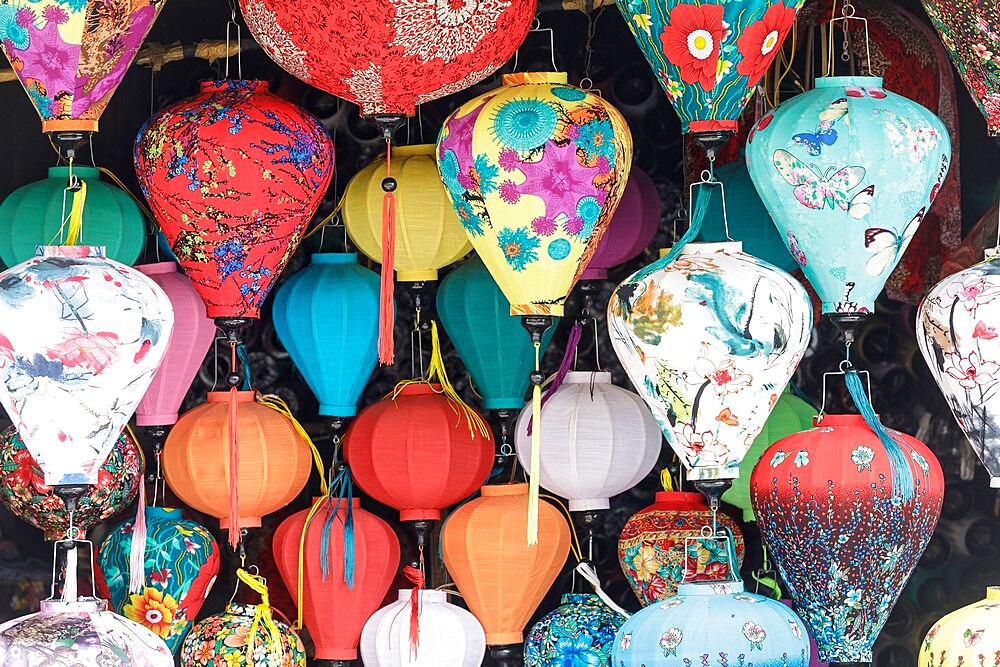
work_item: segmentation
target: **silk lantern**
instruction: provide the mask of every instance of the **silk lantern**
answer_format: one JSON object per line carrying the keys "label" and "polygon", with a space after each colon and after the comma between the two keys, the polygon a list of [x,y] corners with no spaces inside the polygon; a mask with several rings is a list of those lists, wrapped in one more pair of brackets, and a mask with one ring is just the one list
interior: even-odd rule
{"label": "silk lantern", "polygon": [[57,166],[48,168],[48,178],[22,186],[7,196],[0,205],[0,258],[6,266],[13,266],[34,257],[36,246],[50,242],[59,236],[64,217],[64,194],[71,174],[87,185],[86,204],[83,212],[82,225],[83,236],[88,243],[105,247],[107,257],[127,265],[133,264],[140,256],[145,245],[146,222],[137,205],[125,191],[101,180],[99,168],[79,166],[68,167]]}
{"label": "silk lantern", "polygon": [[171,261],[137,266],[136,269],[146,275],[161,288],[169,300],[175,315],[174,329],[160,368],[136,409],[136,425],[141,426],[167,426],[177,422],[179,409],[215,338],[216,328],[213,322],[206,316],[205,305],[187,277],[177,270],[177,264]]}
{"label": "silk lantern", "polygon": [[1000,487],[1000,431],[997,420],[997,412],[1000,406],[993,391],[1000,379],[1000,341],[995,329],[996,317],[1000,310],[1000,261],[990,249],[986,261],[949,276],[932,288],[920,304],[916,321],[916,337],[927,366],[971,445],[989,473],[991,487]]}
{"label": "silk lantern", "polygon": [[295,105],[268,92],[266,81],[225,80],[202,83],[201,93],[163,109],[146,122],[135,141],[134,160],[139,183],[178,261],[206,303],[209,318],[256,318],[274,282],[297,247],[331,180],[334,159],[332,142],[323,124]]}
{"label": "silk lantern", "polygon": [[608,326],[615,353],[693,480],[738,477],[740,461],[765,424],[783,386],[789,381],[809,342],[812,322],[811,305],[802,286],[785,272],[744,253],[739,242],[685,245],[676,261],[666,265],[667,256],[627,278],[612,295],[608,308]]}
{"label": "silk lantern", "polygon": [[[529,375],[535,364],[534,349],[530,340],[526,338],[519,318],[510,314],[510,303],[478,256],[474,256],[447,274],[441,282],[436,297],[438,315],[445,330],[471,377],[484,408],[496,410],[518,410],[523,407],[529,383]],[[540,337],[539,355],[544,355],[560,318],[554,318],[554,326],[548,328]]]}
{"label": "silk lantern", "polygon": [[526,533],[528,498],[528,484],[482,486],[481,496],[463,505],[451,513],[441,532],[441,549],[445,565],[469,608],[484,627],[487,645],[494,646],[522,643],[525,625],[564,565],[570,549],[570,532],[565,519],[556,507],[546,502],[539,503],[538,543],[529,546]]}
{"label": "silk lantern", "polygon": [[309,265],[286,280],[276,291],[272,312],[276,333],[298,369],[319,401],[319,415],[331,417],[350,417],[356,414],[357,404],[377,362],[377,347],[379,300],[379,278],[374,272],[358,264],[356,253],[318,253],[312,255]]}
{"label": "silk lantern", "polygon": [[765,451],[751,478],[751,499],[761,534],[798,609],[817,643],[821,660],[834,663],[871,663],[872,647],[898,596],[933,533],[941,508],[945,483],[941,469],[932,452],[915,438],[890,430],[891,437],[913,476],[914,488],[910,498],[900,495],[888,450],[861,415],[826,415],[814,429],[782,438]]}
{"label": "silk lantern", "polygon": [[272,619],[276,632],[269,632],[259,620],[259,605],[229,603],[223,612],[207,617],[196,623],[182,645],[180,662],[186,667],[276,667],[305,667],[307,663],[305,649],[300,639],[287,623],[279,619]]}
{"label": "silk lantern", "polygon": [[532,627],[525,645],[525,667],[548,667],[552,665],[562,665],[596,667],[612,667],[610,660],[616,632],[625,621],[625,617],[609,608],[596,594],[564,594],[560,606],[545,616]]}
{"label": "silk lantern", "polygon": [[662,439],[660,430],[640,397],[632,392],[613,385],[610,372],[576,372],[570,371],[556,391],[549,395],[542,408],[540,425],[533,425],[531,407],[523,409],[517,421],[515,441],[517,455],[523,467],[528,468],[531,456],[532,440],[528,428],[540,428],[541,450],[540,485],[568,501],[570,511],[606,510],[610,507],[610,498],[635,486],[650,472],[659,457]]}
{"label": "silk lantern", "polygon": [[310,510],[304,510],[290,516],[277,527],[273,540],[275,560],[287,589],[295,596],[300,615],[316,648],[314,659],[351,661],[357,658],[357,651],[365,621],[378,609],[392,582],[400,561],[399,542],[393,530],[386,522],[360,507],[359,498],[349,500],[353,522],[353,587],[345,583],[344,558],[345,545],[344,526],[347,520],[348,502],[333,503],[330,499],[324,500],[315,516],[307,523]]}
{"label": "silk lantern", "polygon": [[824,313],[839,313],[834,319],[856,318],[873,311],[875,299],[908,245],[947,174],[951,152],[950,138],[941,121],[923,106],[883,89],[881,77],[824,77],[816,80],[816,88],[786,101],[758,121],[747,140],[746,157],[750,175],[783,240],[820,297]]}
{"label": "silk lantern", "polygon": [[[400,590],[398,600],[378,610],[366,621],[361,637],[360,652],[363,663],[372,667],[481,667],[486,647],[484,631],[474,616],[464,609],[448,602],[446,592],[437,590]],[[411,647],[411,597],[415,591],[419,598],[419,624],[418,643],[414,651]]]}
{"label": "silk lantern", "polygon": [[44,474],[44,485],[76,486],[96,483],[99,470],[150,383],[164,355],[174,321],[171,305],[163,291],[152,281],[136,270],[104,257],[102,248],[82,246],[43,246],[40,255],[0,273],[0,401]]}
{"label": "silk lantern", "polygon": [[928,630],[921,645],[918,658],[918,667],[956,667],[962,665],[994,665],[1000,655],[1000,638],[996,631],[1000,606],[1000,587],[992,586],[987,589],[985,598],[945,615]]}
{"label": "silk lantern", "polygon": [[618,667],[639,667],[643,665],[661,665],[668,667],[715,663],[734,666],[748,664],[764,667],[809,667],[809,640],[803,623],[792,611],[777,601],[746,592],[742,581],[681,583],[677,596],[665,602],[646,607],[628,619],[618,631],[612,654],[612,664]]}

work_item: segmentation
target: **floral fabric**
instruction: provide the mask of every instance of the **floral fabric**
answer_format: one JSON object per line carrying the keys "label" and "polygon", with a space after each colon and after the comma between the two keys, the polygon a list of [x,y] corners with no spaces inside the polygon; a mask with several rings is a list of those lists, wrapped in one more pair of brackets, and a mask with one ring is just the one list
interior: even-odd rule
{"label": "floral fabric", "polygon": [[255,605],[229,604],[224,612],[206,618],[194,625],[181,647],[181,663],[187,667],[306,667],[306,657],[304,647],[298,635],[283,621],[274,619],[279,631],[280,644],[274,642],[261,624],[254,635],[250,636],[256,609]]}
{"label": "floral fabric", "polygon": [[525,643],[525,667],[611,667],[610,657],[615,633],[627,619],[605,605],[596,594],[569,594],[562,597],[561,605],[545,616],[532,627]]}

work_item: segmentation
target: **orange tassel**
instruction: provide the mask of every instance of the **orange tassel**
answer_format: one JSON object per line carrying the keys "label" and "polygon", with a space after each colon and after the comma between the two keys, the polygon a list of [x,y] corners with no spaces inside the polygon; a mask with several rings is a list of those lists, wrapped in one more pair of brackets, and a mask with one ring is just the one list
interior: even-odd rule
{"label": "orange tassel", "polygon": [[394,197],[395,183],[391,176],[391,140],[387,138],[386,175],[382,185],[384,191],[382,217],[382,253],[380,307],[380,322],[378,348],[379,354],[379,362],[383,365],[391,365],[394,360],[394,318],[395,314],[394,297],[395,216],[395,201]]}
{"label": "orange tassel", "polygon": [[[232,386],[230,390],[228,411],[229,421],[230,478],[230,489],[229,498],[230,502],[227,528],[228,532],[228,542],[235,551],[241,540],[239,521],[240,506],[238,492],[239,461],[238,422],[238,390],[236,386]],[[236,346],[232,343],[232,367],[235,372],[236,364]]]}

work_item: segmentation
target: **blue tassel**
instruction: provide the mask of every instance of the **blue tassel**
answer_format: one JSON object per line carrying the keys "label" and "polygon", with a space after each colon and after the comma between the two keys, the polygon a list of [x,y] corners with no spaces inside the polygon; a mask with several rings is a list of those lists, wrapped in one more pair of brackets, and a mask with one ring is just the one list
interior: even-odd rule
{"label": "blue tassel", "polygon": [[241,343],[236,348],[238,358],[239,358],[243,366],[243,382],[241,386],[241,391],[250,391],[252,388],[252,381],[249,355],[245,344]]}
{"label": "blue tassel", "polygon": [[907,456],[899,445],[886,430],[879,420],[866,393],[858,372],[852,368],[848,368],[846,372],[846,386],[855,404],[863,418],[884,446],[890,465],[893,488],[893,496],[907,503],[913,499],[915,492],[915,482],[911,466]]}
{"label": "blue tassel", "polygon": [[705,216],[708,210],[714,188],[708,188],[706,194],[702,194],[706,189],[702,187],[694,204],[689,227],[682,237],[674,243],[670,251],[663,257],[636,273],[631,281],[636,282],[657,271],[669,265],[679,256],[686,245],[694,240],[699,233]]}
{"label": "blue tassel", "polygon": [[351,590],[354,586],[355,564],[354,522],[353,511],[353,489],[349,472],[346,467],[340,470],[331,482],[326,502],[328,507],[336,495],[336,502],[327,513],[324,523],[320,547],[321,573],[322,579],[326,580],[329,574],[329,536],[333,528],[333,521],[337,514],[342,503],[346,500],[346,509],[343,521],[344,581]]}

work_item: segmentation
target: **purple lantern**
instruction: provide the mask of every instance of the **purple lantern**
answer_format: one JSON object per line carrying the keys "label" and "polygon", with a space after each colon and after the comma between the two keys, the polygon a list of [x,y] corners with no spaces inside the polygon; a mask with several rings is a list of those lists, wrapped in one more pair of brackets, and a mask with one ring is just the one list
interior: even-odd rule
{"label": "purple lantern", "polygon": [[624,263],[638,256],[653,240],[659,226],[661,215],[661,201],[656,186],[645,172],[633,165],[621,200],[587,267],[580,276],[580,280],[602,280],[608,278],[608,269]]}

